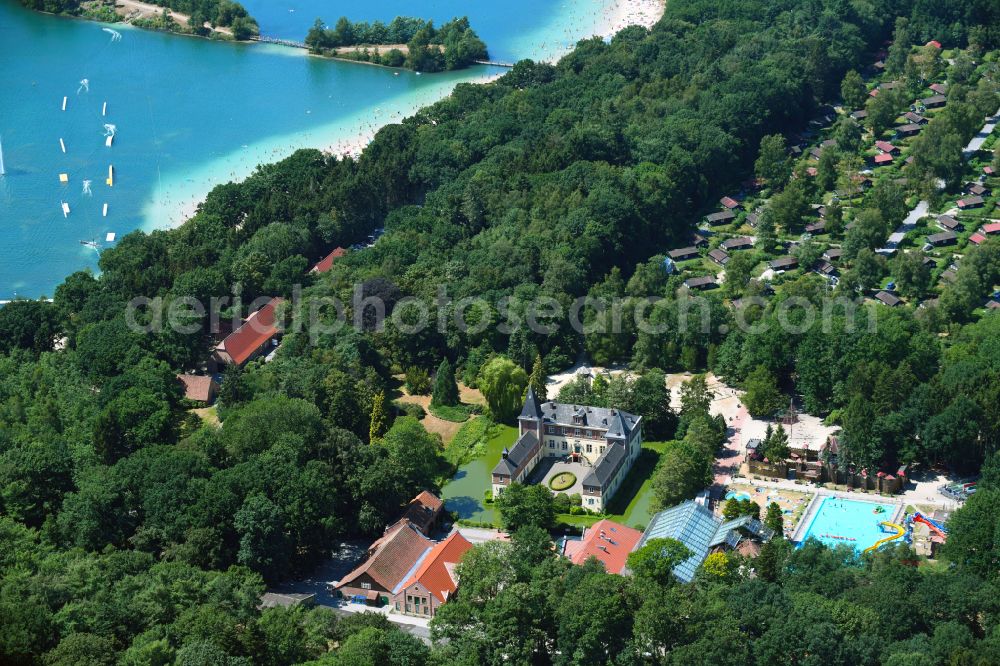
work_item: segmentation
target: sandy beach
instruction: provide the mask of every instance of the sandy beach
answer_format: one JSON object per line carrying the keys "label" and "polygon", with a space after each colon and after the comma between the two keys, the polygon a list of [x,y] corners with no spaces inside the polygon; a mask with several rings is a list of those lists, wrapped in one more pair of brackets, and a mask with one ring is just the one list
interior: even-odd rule
{"label": "sandy beach", "polygon": [[[224,158],[214,165],[200,169],[200,186],[194,186],[191,177],[184,183],[174,182],[155,193],[145,210],[145,230],[177,226],[194,215],[200,203],[215,184],[247,178],[258,164],[277,161],[304,147],[317,147],[324,152],[341,157],[359,155],[383,126],[398,122],[446,96],[452,91],[450,86],[430,93],[426,91],[418,98],[403,98],[372,110],[364,115],[326,128],[285,139],[285,144],[274,140],[251,146],[244,146],[244,150]],[[576,16],[574,21],[582,20],[595,26],[592,34],[608,39],[622,29],[631,25],[651,27],[663,16],[666,0],[614,0],[590,16]],[[507,73],[501,71],[473,79],[470,83],[490,83]],[[564,56],[566,49],[540,59],[553,62]]]}
{"label": "sandy beach", "polygon": [[599,34],[603,37],[608,38],[612,36],[622,29],[632,25],[638,25],[650,28],[658,22],[665,12],[665,0],[614,0],[606,12],[606,17]]}

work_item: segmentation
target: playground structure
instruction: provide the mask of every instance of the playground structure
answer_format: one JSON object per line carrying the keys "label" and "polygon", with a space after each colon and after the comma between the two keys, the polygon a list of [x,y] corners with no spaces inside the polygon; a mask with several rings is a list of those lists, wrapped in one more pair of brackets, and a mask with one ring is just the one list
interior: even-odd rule
{"label": "playground structure", "polygon": [[964,502],[970,496],[976,492],[977,485],[977,481],[960,482],[951,483],[940,486],[938,490],[941,494],[954,500]]}
{"label": "playground structure", "polygon": [[944,525],[924,515],[918,511],[904,521],[905,526],[887,521],[880,522],[880,528],[883,532],[892,533],[888,537],[881,539],[863,551],[865,553],[876,551],[882,546],[901,538],[907,543],[912,543],[913,523],[920,523],[926,525],[932,533],[937,535],[943,540],[947,539],[948,532]]}

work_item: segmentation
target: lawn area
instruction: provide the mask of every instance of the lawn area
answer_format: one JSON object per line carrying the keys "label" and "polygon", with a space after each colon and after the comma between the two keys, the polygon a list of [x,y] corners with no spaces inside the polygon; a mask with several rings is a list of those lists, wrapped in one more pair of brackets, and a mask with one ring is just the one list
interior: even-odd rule
{"label": "lawn area", "polygon": [[431,402],[428,406],[428,411],[439,419],[456,423],[462,423],[468,420],[470,415],[469,411],[470,407],[462,404],[453,406],[443,405],[435,405]]}
{"label": "lawn area", "polygon": [[[660,457],[666,446],[666,442],[644,442],[640,456],[622,486],[616,494],[609,507],[609,512],[604,517],[630,527],[644,530],[654,512],[653,507],[652,476]],[[566,514],[559,514],[557,520],[572,525],[582,527],[590,526],[602,518],[597,516],[577,516]]]}

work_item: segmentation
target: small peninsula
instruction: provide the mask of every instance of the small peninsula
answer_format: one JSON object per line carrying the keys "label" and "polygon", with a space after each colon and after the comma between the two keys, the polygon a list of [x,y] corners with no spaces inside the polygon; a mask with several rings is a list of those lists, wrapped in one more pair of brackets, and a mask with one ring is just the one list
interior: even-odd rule
{"label": "small peninsula", "polygon": [[257,22],[241,4],[227,0],[83,0],[20,0],[24,6],[37,11],[81,17],[104,22],[123,22],[142,28],[220,39],[230,39],[240,41],[250,40],[260,34]]}
{"label": "small peninsula", "polygon": [[467,17],[455,18],[436,29],[432,21],[408,17],[396,17],[388,25],[382,22],[353,22],[342,16],[332,28],[328,28],[319,17],[305,38],[305,44],[313,54],[365,62],[392,67],[401,67],[422,72],[435,72],[465,68],[488,57],[487,47],[471,27]]}

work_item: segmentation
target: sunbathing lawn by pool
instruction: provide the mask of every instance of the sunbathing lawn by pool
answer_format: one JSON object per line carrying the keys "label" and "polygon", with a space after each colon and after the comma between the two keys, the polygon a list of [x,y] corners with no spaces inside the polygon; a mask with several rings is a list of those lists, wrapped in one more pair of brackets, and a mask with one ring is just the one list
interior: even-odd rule
{"label": "sunbathing lawn by pool", "polygon": [[[843,499],[835,497],[825,497],[820,502],[803,539],[816,538],[827,546],[850,545],[860,552],[892,533],[882,532],[879,525],[881,521],[891,521],[897,509],[895,504]],[[881,513],[874,512],[877,507],[883,508]]]}

